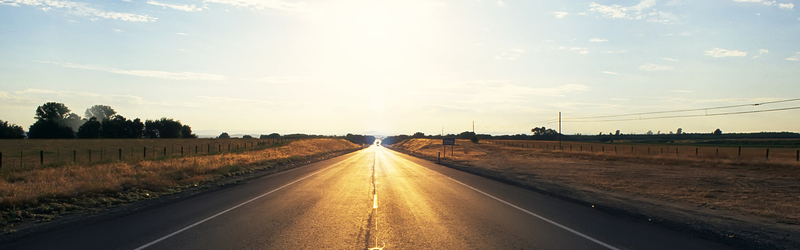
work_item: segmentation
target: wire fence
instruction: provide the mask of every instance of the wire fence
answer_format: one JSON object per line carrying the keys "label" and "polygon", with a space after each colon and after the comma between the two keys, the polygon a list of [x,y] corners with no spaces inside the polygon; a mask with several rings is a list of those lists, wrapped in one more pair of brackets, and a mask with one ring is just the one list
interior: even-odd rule
{"label": "wire fence", "polygon": [[180,157],[189,157],[228,153],[236,153],[264,148],[281,143],[289,143],[291,139],[107,139],[67,140],[7,140],[0,142],[0,172],[66,165],[82,165],[120,161],[158,160]]}
{"label": "wire fence", "polygon": [[568,152],[578,152],[633,155],[636,156],[657,156],[690,157],[712,159],[753,160],[778,161],[789,161],[800,162],[800,149],[794,148],[745,147],[718,147],[704,146],[682,145],[644,144],[617,144],[574,142],[540,141],[514,140],[484,140],[487,142],[493,144],[511,147],[526,148],[546,150],[558,150]]}

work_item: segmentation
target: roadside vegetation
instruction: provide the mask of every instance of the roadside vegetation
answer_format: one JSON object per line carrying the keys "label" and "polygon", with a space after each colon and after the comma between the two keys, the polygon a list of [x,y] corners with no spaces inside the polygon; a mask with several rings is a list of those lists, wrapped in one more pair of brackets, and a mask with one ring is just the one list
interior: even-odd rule
{"label": "roadside vegetation", "polygon": [[99,211],[109,206],[158,197],[162,195],[177,193],[190,188],[201,188],[227,176],[237,175],[287,164],[297,164],[305,162],[314,157],[339,155],[362,147],[342,139],[308,139],[276,143],[246,151],[223,152],[209,155],[193,155],[185,157],[169,157],[128,161],[114,161],[86,164],[65,164],[19,169],[0,172],[0,222],[9,232],[14,224],[26,221],[47,221],[65,213],[84,211]]}
{"label": "roadside vegetation", "polygon": [[[767,160],[762,156],[737,158],[734,147],[733,157],[715,158],[714,151],[706,149],[707,156],[695,156],[695,147],[681,149],[689,152],[683,156],[672,154],[661,155],[656,145],[650,145],[652,151],[648,155],[642,145],[634,145],[639,154],[614,153],[613,144],[562,142],[562,146],[572,145],[573,150],[554,150],[559,142],[481,140],[478,144],[465,140],[458,140],[452,151],[448,145],[444,165],[522,186],[550,195],[573,201],[613,213],[617,213],[670,227],[744,248],[781,249],[795,249],[800,246],[800,240],[792,235],[800,235],[800,165],[794,158],[779,160]],[[426,139],[410,139],[392,144],[391,148],[435,161],[443,149],[442,140]],[[629,151],[632,145],[616,145]],[[600,147],[605,147],[605,152],[600,152]]]}

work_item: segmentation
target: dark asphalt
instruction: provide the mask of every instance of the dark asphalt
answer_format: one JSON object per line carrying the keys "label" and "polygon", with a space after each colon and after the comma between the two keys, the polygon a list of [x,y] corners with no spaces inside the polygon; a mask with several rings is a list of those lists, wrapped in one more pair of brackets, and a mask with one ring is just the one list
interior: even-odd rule
{"label": "dark asphalt", "polygon": [[631,221],[523,189],[444,167],[380,147],[372,147],[343,156],[253,180],[237,186],[167,205],[100,222],[40,234],[0,248],[7,249],[156,249],[366,249],[378,246],[387,249],[704,249],[728,249],[724,246],[654,226]]}

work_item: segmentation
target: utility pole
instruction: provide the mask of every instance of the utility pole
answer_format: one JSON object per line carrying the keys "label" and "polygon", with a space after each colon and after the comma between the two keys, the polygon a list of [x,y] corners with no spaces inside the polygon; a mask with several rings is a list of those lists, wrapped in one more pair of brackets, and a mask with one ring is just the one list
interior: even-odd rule
{"label": "utility pole", "polygon": [[473,135],[475,133],[475,129],[474,120],[472,123],[472,129]]}
{"label": "utility pole", "polygon": [[558,130],[559,136],[559,151],[561,148],[562,142],[561,123],[561,112],[559,112],[559,132]]}

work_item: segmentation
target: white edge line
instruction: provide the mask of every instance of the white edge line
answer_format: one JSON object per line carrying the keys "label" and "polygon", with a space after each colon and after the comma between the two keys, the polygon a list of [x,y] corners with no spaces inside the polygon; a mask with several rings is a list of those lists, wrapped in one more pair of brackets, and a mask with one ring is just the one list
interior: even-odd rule
{"label": "white edge line", "polygon": [[273,190],[246,201],[235,206],[229,208],[216,214],[192,224],[174,232],[160,238],[137,248],[134,250],[141,250],[151,246],[169,238],[189,229],[205,222],[228,212],[265,196],[298,182],[315,175],[319,173],[335,166],[339,165],[343,162],[349,160],[349,158],[330,166],[299,179],[284,185]]}
{"label": "white edge line", "polygon": [[620,250],[615,247],[596,239],[563,225],[539,215],[524,209],[513,204],[491,195],[478,189],[463,183],[443,174],[439,173],[441,175],[455,182],[473,190],[489,197],[507,205],[517,209],[530,215],[563,229],[598,244],[612,250]]}

